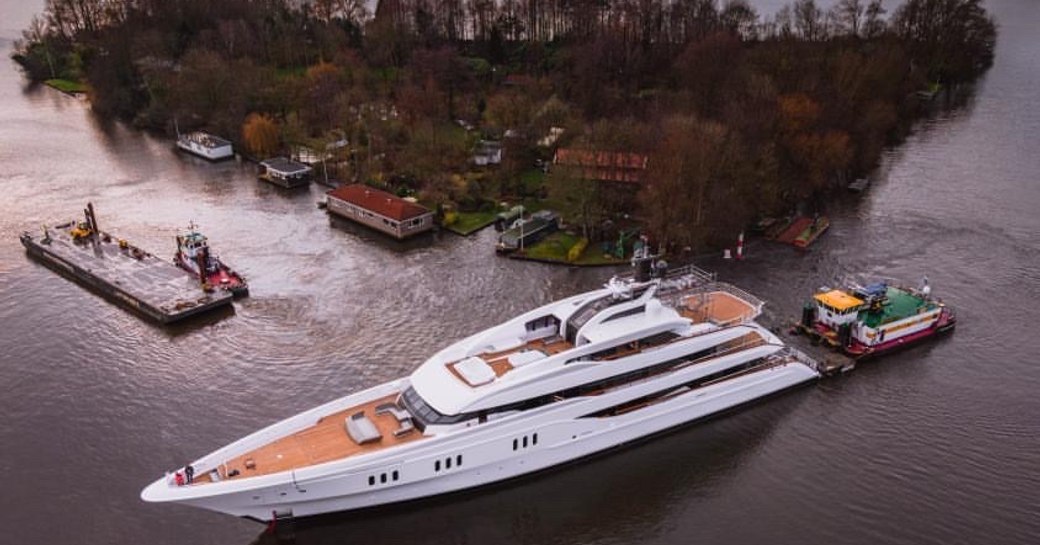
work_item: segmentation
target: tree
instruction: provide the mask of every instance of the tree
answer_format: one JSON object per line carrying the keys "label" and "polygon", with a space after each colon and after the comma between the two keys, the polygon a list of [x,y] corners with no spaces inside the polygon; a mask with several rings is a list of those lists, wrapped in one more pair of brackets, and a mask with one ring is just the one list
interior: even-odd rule
{"label": "tree", "polygon": [[564,216],[568,220],[581,226],[582,236],[590,239],[592,228],[602,217],[603,213],[601,204],[602,192],[602,183],[586,177],[582,167],[574,165],[555,165],[549,174],[547,182],[550,200],[559,205]]}
{"label": "tree", "polygon": [[930,79],[948,83],[956,83],[971,80],[992,65],[996,39],[996,24],[982,6],[982,0],[909,0],[895,12],[891,23],[895,33],[909,43],[914,60],[924,68]]}
{"label": "tree", "polygon": [[647,178],[650,182],[640,195],[641,206],[651,232],[665,246],[699,246],[711,236],[711,219],[715,218],[710,201],[718,186],[728,184],[727,173],[735,158],[727,144],[728,132],[722,124],[701,121],[689,116],[672,116],[664,122],[659,146],[652,156]]}
{"label": "tree", "polygon": [[242,136],[247,148],[255,157],[264,158],[272,156],[279,150],[279,129],[277,123],[269,116],[265,114],[251,113],[246,119],[242,127]]}

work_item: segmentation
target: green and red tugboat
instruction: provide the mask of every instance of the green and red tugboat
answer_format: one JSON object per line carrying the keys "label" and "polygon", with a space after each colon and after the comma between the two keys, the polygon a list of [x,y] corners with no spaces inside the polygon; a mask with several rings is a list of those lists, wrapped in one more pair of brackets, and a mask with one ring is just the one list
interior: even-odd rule
{"label": "green and red tugboat", "polygon": [[882,282],[865,286],[853,286],[842,289],[824,289],[814,295],[813,300],[805,305],[801,321],[796,327],[797,331],[804,333],[816,341],[823,342],[853,358],[862,358],[894,350],[952,330],[956,322],[956,316],[952,309],[931,297],[928,283],[926,278],[920,289],[891,286]]}

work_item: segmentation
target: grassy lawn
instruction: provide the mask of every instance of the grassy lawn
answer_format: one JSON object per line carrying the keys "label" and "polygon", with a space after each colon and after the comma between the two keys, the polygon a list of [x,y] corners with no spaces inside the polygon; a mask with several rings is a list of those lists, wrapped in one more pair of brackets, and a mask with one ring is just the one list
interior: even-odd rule
{"label": "grassy lawn", "polygon": [[598,265],[621,264],[628,262],[623,259],[619,260],[611,256],[604,257],[598,244],[590,244],[575,263],[567,261],[567,254],[571,247],[579,241],[579,236],[562,231],[557,231],[536,244],[526,248],[524,256],[531,259],[543,260],[575,265]]}
{"label": "grassy lawn", "polygon": [[464,236],[471,234],[493,223],[497,216],[497,212],[493,211],[487,212],[458,212],[458,218],[456,222],[445,228],[451,231]]}
{"label": "grassy lawn", "polygon": [[542,188],[545,182],[546,174],[540,169],[528,169],[519,175],[519,179],[525,189],[526,194],[537,194]]}
{"label": "grassy lawn", "polygon": [[84,93],[88,91],[86,84],[74,81],[63,79],[50,79],[45,81],[45,84],[53,88],[66,93]]}

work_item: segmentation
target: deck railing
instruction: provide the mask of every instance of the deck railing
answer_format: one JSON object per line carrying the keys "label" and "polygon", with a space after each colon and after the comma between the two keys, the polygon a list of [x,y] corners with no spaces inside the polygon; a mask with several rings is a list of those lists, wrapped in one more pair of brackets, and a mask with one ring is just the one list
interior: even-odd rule
{"label": "deck railing", "polygon": [[727,283],[715,281],[697,285],[683,289],[678,289],[662,294],[658,291],[658,297],[662,304],[679,310],[684,306],[684,301],[692,297],[718,292],[726,293],[746,303],[751,308],[751,312],[726,321],[715,324],[721,327],[749,322],[755,319],[760,314],[765,302],[753,295],[742,289]]}

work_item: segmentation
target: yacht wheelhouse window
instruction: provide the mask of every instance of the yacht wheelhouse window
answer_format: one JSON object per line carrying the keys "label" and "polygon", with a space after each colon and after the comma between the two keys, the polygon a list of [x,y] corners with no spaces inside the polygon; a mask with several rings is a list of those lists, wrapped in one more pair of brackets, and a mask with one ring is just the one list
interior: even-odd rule
{"label": "yacht wheelhouse window", "polygon": [[551,327],[558,327],[560,322],[558,318],[554,315],[550,314],[527,322],[524,327],[528,333]]}
{"label": "yacht wheelhouse window", "polygon": [[426,403],[414,388],[410,387],[401,394],[401,401],[405,408],[413,417],[413,421],[422,432],[427,425],[448,425],[457,423],[475,417],[471,414],[445,415],[438,412]]}

